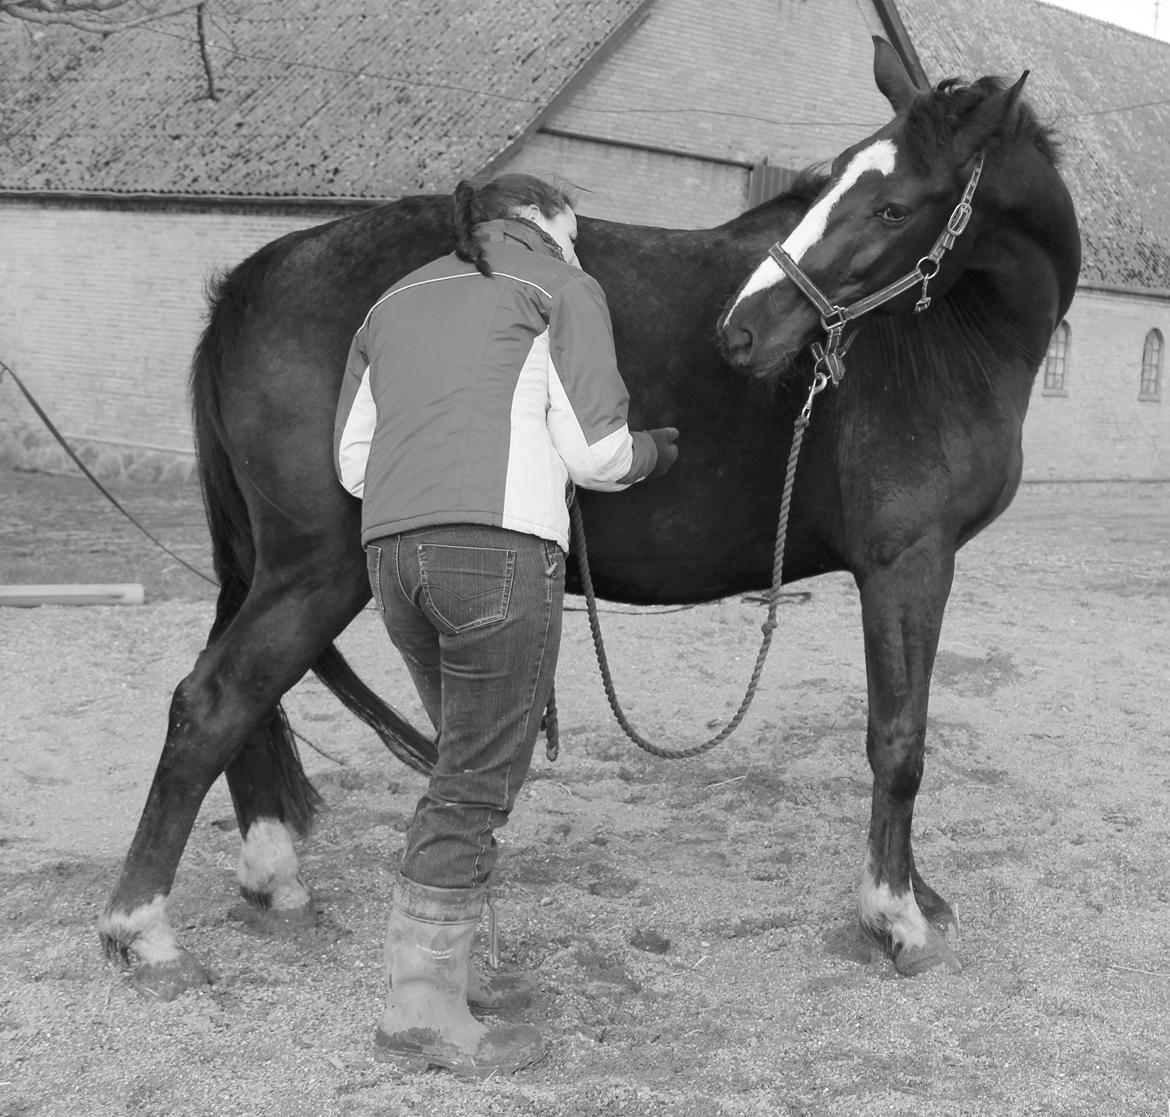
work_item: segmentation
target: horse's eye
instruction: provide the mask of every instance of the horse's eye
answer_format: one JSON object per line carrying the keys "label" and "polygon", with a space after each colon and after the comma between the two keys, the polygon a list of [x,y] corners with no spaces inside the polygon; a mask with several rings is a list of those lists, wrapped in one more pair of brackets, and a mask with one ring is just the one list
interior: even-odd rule
{"label": "horse's eye", "polygon": [[910,214],[910,210],[906,207],[898,204],[888,203],[878,210],[876,216],[887,224],[899,224],[905,221]]}

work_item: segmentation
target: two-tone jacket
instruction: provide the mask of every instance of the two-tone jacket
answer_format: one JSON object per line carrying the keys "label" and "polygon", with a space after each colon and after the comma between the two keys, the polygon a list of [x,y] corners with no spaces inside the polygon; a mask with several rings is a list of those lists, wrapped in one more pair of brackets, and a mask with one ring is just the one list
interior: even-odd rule
{"label": "two-tone jacket", "polygon": [[343,487],[363,500],[362,542],[427,526],[460,522],[495,525],[552,540],[568,550],[567,482],[605,491],[620,490],[649,474],[657,461],[654,440],[644,432],[631,433],[627,424],[628,394],[617,367],[608,307],[598,282],[564,260],[537,226],[515,218],[477,225],[493,275],[488,278],[452,253],[402,278],[375,303],[352,341],[335,422],[335,463]]}

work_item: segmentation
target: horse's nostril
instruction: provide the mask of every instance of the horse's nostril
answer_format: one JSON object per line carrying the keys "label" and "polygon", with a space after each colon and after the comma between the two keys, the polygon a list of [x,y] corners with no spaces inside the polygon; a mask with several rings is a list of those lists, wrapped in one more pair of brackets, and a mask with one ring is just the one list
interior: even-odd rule
{"label": "horse's nostril", "polygon": [[745,327],[725,322],[722,331],[722,337],[724,348],[728,356],[738,362],[746,362],[750,357],[754,344],[754,334]]}

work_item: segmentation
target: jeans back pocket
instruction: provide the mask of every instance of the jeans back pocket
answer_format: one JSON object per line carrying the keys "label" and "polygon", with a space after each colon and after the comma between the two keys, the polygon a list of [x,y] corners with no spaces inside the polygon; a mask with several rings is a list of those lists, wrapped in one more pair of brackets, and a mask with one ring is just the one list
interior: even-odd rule
{"label": "jeans back pocket", "polygon": [[452,633],[458,633],[506,619],[512,589],[517,551],[513,549],[427,543],[418,544],[419,569],[424,604],[434,618]]}

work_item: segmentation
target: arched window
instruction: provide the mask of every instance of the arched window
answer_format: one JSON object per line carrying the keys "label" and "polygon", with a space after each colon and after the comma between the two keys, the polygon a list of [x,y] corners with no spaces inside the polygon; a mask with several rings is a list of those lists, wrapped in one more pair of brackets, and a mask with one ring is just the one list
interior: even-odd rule
{"label": "arched window", "polygon": [[1068,361],[1070,342],[1070,329],[1066,321],[1061,321],[1051,339],[1043,369],[1043,395],[1067,395]]}
{"label": "arched window", "polygon": [[1159,330],[1153,328],[1146,336],[1143,349],[1141,375],[1139,391],[1139,400],[1160,401],[1163,359],[1165,349],[1163,337]]}

